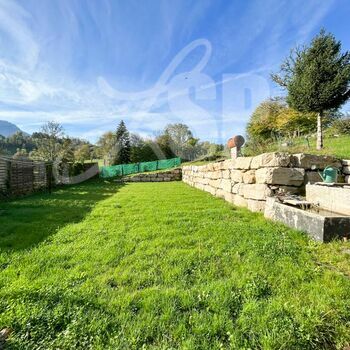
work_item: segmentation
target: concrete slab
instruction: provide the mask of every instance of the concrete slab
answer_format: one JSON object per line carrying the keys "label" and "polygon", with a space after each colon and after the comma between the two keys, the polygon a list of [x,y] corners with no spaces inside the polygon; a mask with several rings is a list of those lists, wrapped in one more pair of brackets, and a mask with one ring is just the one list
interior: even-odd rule
{"label": "concrete slab", "polygon": [[324,211],[320,211],[320,213],[301,209],[285,204],[279,202],[274,198],[268,198],[265,208],[265,217],[275,221],[279,221],[292,228],[308,233],[309,236],[316,240],[323,242],[328,242],[332,240],[350,236],[350,217]]}

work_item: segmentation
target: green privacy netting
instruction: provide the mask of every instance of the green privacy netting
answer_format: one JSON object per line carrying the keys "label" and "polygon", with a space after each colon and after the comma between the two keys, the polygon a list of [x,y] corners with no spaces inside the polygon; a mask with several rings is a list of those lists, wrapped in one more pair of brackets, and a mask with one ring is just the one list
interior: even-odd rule
{"label": "green privacy netting", "polygon": [[104,178],[108,178],[112,177],[121,176],[143,172],[161,170],[171,168],[178,166],[182,163],[180,158],[173,158],[169,159],[147,162],[136,163],[128,164],[123,164],[111,166],[104,166],[100,168],[100,177]]}

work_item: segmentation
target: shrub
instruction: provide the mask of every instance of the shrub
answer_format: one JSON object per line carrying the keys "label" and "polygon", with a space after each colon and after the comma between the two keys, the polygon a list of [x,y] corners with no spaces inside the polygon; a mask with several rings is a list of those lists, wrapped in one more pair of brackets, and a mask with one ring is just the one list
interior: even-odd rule
{"label": "shrub", "polygon": [[345,117],[347,118],[342,118],[337,120],[333,122],[332,127],[334,133],[344,134],[346,135],[350,135],[350,117]]}

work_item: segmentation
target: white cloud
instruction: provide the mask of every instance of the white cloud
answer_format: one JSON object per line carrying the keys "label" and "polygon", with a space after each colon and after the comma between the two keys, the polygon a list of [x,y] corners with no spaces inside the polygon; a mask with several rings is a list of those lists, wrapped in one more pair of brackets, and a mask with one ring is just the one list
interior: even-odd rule
{"label": "white cloud", "polygon": [[0,29],[3,35],[6,34],[10,37],[13,47],[12,48],[16,54],[16,62],[26,68],[33,69],[38,61],[39,51],[39,47],[30,30],[28,24],[31,18],[30,14],[13,1],[7,0],[0,0]]}
{"label": "white cloud", "polygon": [[[243,131],[244,122],[248,116],[247,111],[239,111],[235,114],[229,110],[221,116],[218,105],[198,108],[195,103],[187,103],[188,90],[189,86],[180,84],[171,90],[169,111],[163,111],[163,106],[169,104],[169,97],[167,87],[155,85],[135,99],[120,99],[131,94],[121,95],[107,94],[94,82],[73,79],[68,69],[66,75],[56,74],[54,63],[45,61],[43,41],[37,38],[33,29],[34,25],[32,16],[14,1],[0,0],[0,35],[8,45],[0,53],[0,102],[4,105],[0,111],[0,118],[14,122],[27,131],[31,132],[37,130],[41,124],[48,120],[55,120],[63,124],[70,134],[95,140],[104,132],[115,128],[120,119],[125,119],[131,131],[150,136],[157,130],[161,129],[168,123],[176,121],[190,125],[196,135],[203,139],[215,139]],[[242,76],[265,73],[280,60],[282,39],[285,43],[286,17],[280,14],[286,10],[286,3],[281,2],[275,7],[271,6],[272,2],[251,1],[240,15],[233,13],[234,6],[227,6],[229,10],[219,16],[216,25],[214,41],[214,54],[208,65],[216,68],[211,72],[223,71],[245,55],[249,58],[254,57],[254,65],[261,67]],[[171,40],[176,36],[179,41],[190,36],[193,23],[207,11],[211,2],[196,4],[184,20],[179,13],[175,14],[170,5],[163,10],[165,30],[163,34],[166,44],[162,53],[164,59],[173,48]],[[299,9],[301,2],[288,3],[292,11],[294,24],[299,30],[295,37],[298,42],[306,40],[330,9],[335,1],[313,1],[306,3]],[[65,64],[69,65],[74,50],[73,39],[79,35],[79,18],[68,3],[59,3],[60,10],[72,24],[62,36],[56,35],[52,41],[57,41],[57,51],[61,59],[66,55]],[[237,75],[227,81],[212,81],[208,79],[193,82],[198,88],[196,92],[199,96],[204,92],[210,92],[208,102],[215,98],[214,93],[219,90],[220,85],[241,76]],[[254,45],[261,35],[265,35],[266,46],[262,52],[255,49]],[[140,77],[140,85],[148,74],[146,59],[145,68]],[[161,111],[155,112],[150,103],[159,94],[155,104]],[[113,84],[123,86],[122,77],[115,77]],[[99,14],[94,12],[96,4],[91,6],[95,21],[99,21]],[[129,48],[128,37],[123,47]],[[171,75],[164,83],[173,80]],[[133,43],[135,52],[137,45]],[[101,35],[106,33],[101,30]]]}

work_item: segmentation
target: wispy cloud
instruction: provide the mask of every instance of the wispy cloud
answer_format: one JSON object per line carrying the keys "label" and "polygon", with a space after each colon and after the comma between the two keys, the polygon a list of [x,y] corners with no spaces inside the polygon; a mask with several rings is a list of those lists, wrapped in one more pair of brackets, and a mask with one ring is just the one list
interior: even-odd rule
{"label": "wispy cloud", "polygon": [[[175,2],[147,0],[141,4],[132,0],[126,3],[107,0],[86,1],[53,0],[49,2],[0,0],[0,118],[15,122],[29,132],[37,130],[40,124],[48,120],[56,120],[63,123],[69,133],[95,141],[103,132],[114,128],[121,118],[126,119],[129,129],[147,136],[174,120],[188,123],[202,139],[226,137],[226,133],[244,132],[244,125],[253,106],[243,111],[224,110],[222,98],[225,86],[242,75],[267,77],[269,73],[294,44],[305,42],[335,8],[333,0],[304,2],[300,0],[288,2],[274,0],[245,2],[205,1],[190,3],[183,1]],[[152,89],[175,56],[188,44],[200,38],[206,38],[214,49],[209,61],[201,71],[204,75],[195,79],[194,87],[188,72],[195,66],[203,55],[203,47],[195,50],[183,60],[166,82],[171,88],[156,93],[155,104],[150,105],[150,96],[132,100],[106,94],[98,83],[98,77],[103,77],[116,89],[130,93]],[[232,74],[230,80],[226,82],[221,74]]]}

